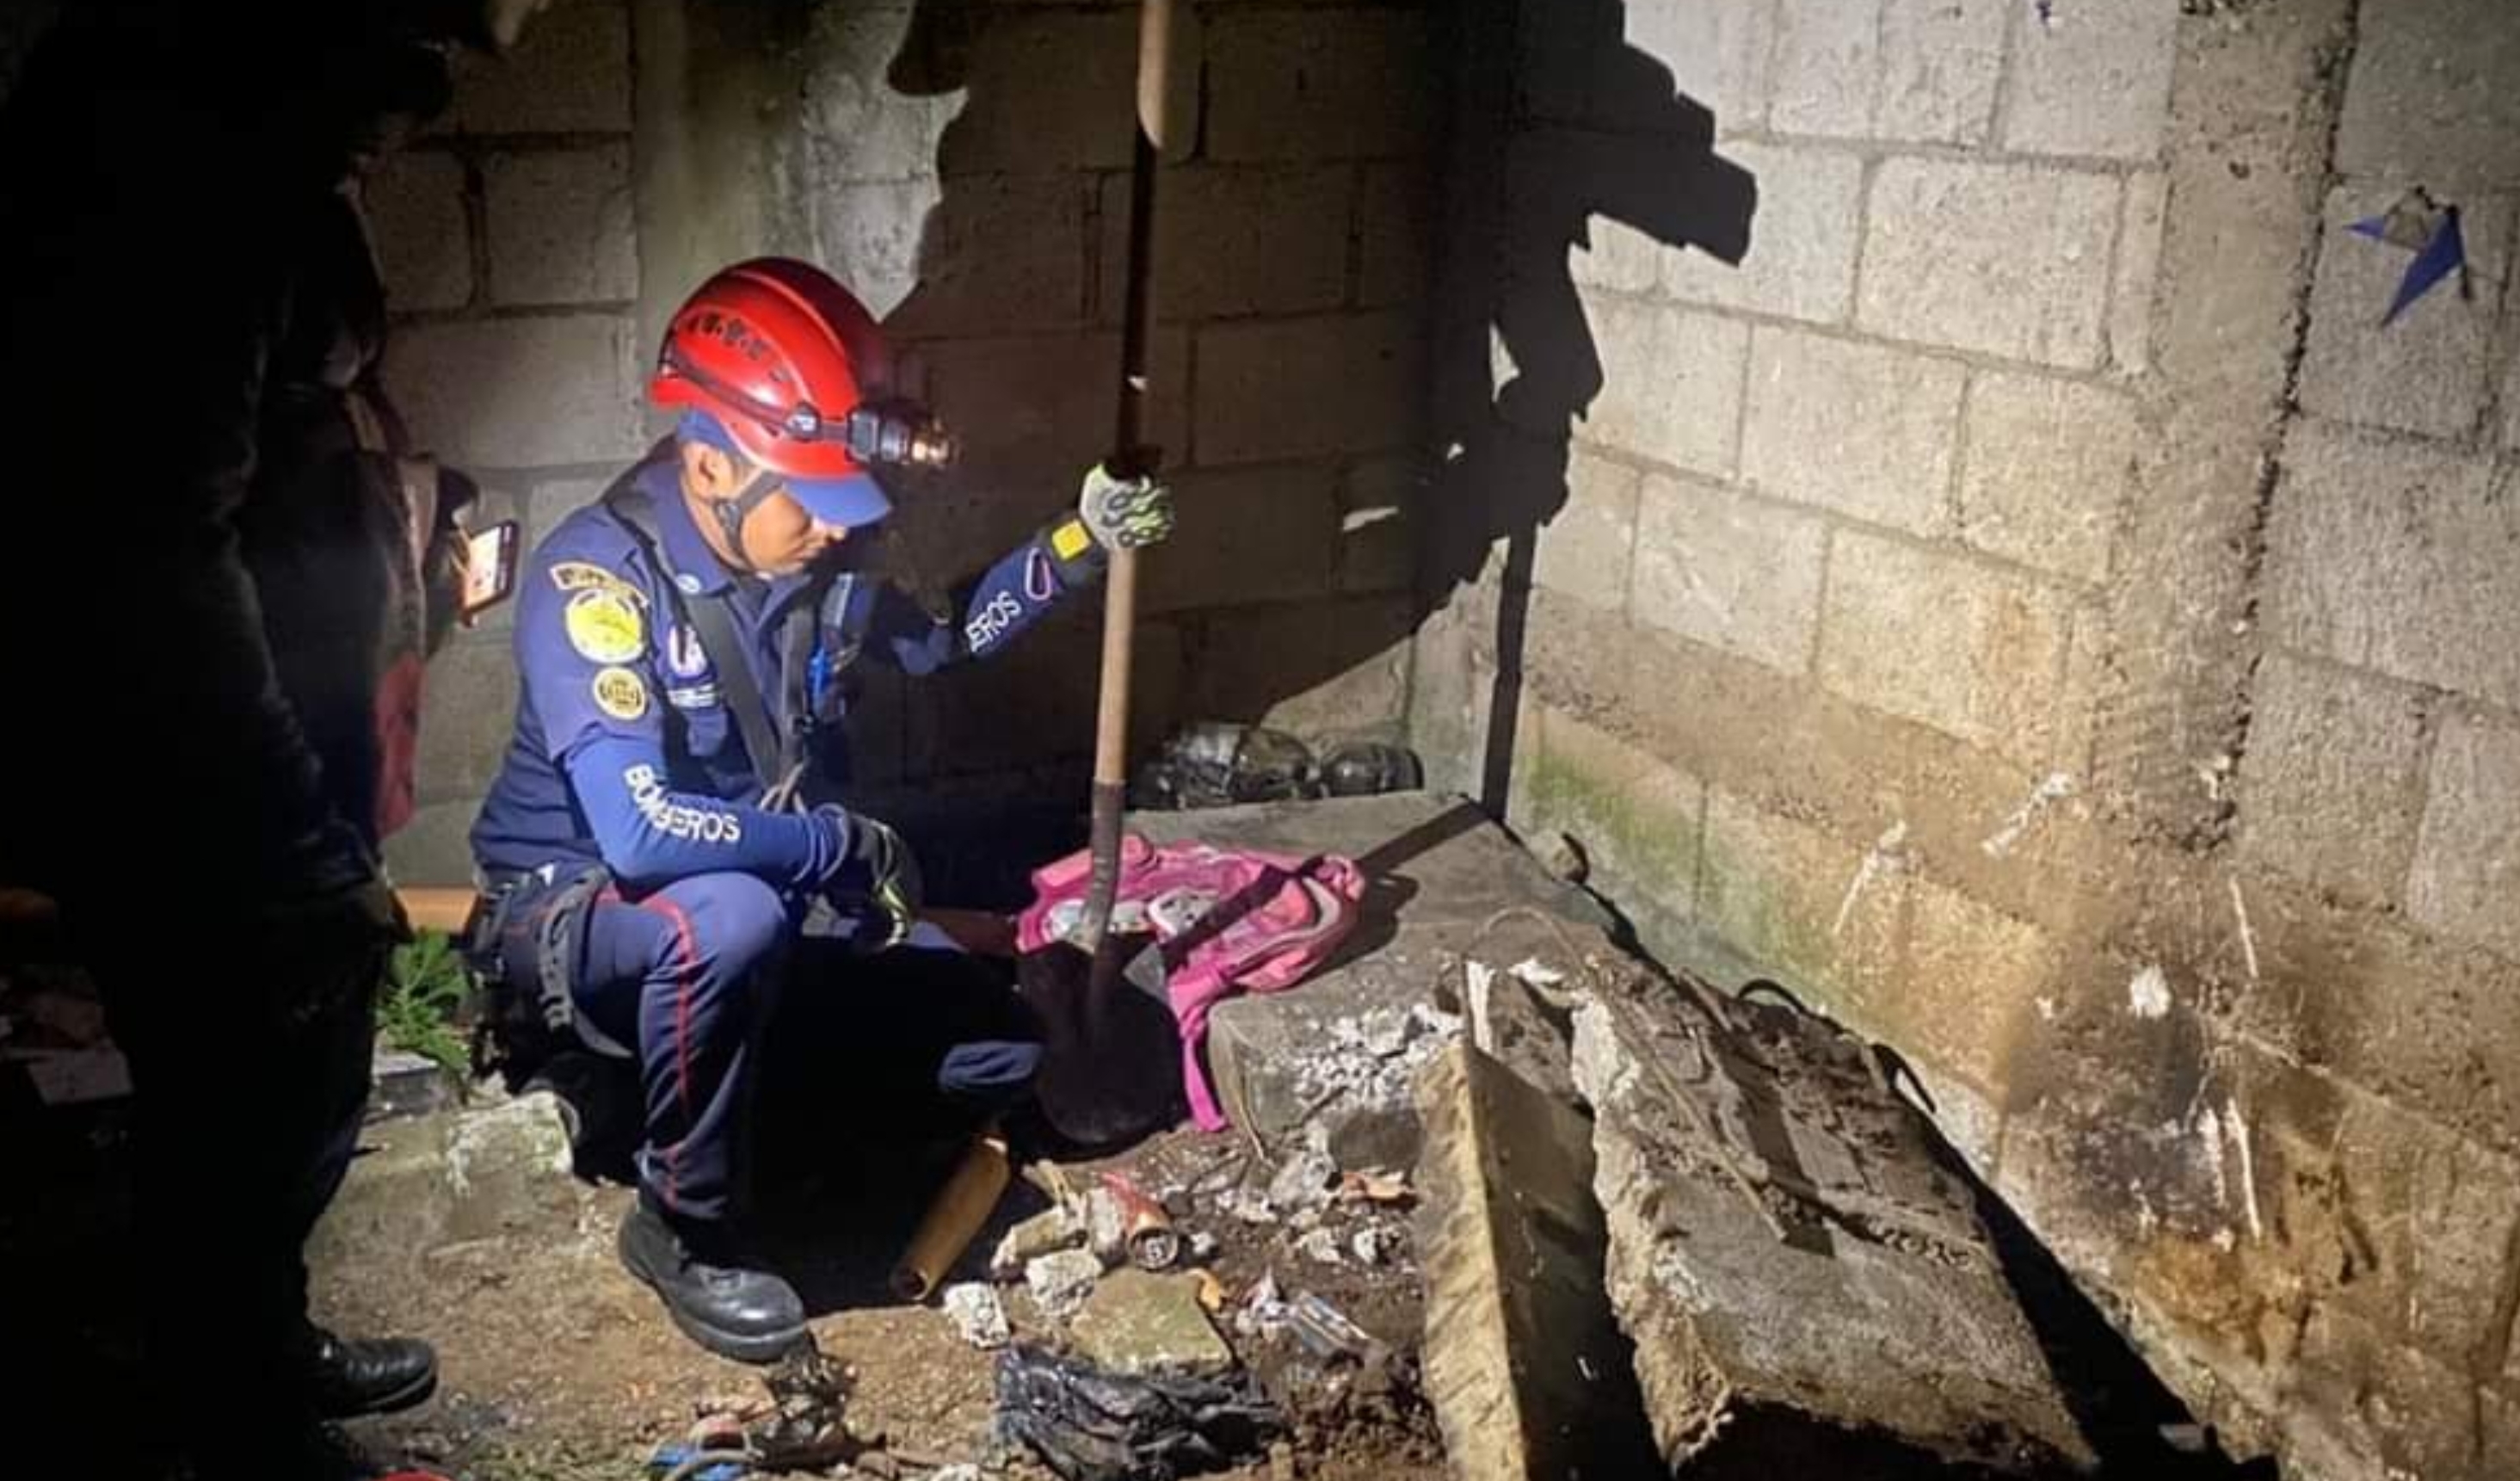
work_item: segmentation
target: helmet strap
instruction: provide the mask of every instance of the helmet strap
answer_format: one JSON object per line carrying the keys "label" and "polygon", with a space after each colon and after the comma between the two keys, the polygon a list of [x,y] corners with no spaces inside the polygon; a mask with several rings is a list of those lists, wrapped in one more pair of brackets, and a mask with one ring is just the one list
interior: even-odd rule
{"label": "helmet strap", "polygon": [[728,551],[746,571],[754,570],[742,543],[742,530],[750,514],[769,498],[779,486],[780,476],[770,470],[756,467],[751,476],[741,490],[728,499],[711,502],[709,506],[718,523]]}

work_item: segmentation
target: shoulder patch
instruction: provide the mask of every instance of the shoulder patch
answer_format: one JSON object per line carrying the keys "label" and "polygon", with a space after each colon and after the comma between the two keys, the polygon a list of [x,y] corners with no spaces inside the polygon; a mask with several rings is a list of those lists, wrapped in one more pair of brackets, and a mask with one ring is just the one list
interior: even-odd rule
{"label": "shoulder patch", "polygon": [[593,590],[612,593],[631,602],[644,605],[646,596],[636,585],[616,572],[592,562],[579,561],[563,561],[553,563],[548,570],[555,587],[565,594]]}
{"label": "shoulder patch", "polygon": [[640,656],[645,649],[645,627],[638,604],[617,591],[590,587],[572,594],[563,612],[563,623],[570,645],[579,654],[598,664],[623,664]]}
{"label": "shoulder patch", "polygon": [[650,699],[647,684],[634,670],[614,666],[602,669],[594,676],[592,687],[595,702],[602,712],[615,719],[627,722],[641,719],[648,711]]}

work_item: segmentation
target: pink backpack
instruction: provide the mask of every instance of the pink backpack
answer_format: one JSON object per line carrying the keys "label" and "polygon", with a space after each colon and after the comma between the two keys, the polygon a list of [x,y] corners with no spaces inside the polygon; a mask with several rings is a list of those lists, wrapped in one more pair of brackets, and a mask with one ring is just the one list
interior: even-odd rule
{"label": "pink backpack", "polygon": [[[1205,1131],[1228,1126],[1200,1058],[1210,1009],[1238,992],[1275,992],[1293,986],[1329,956],[1357,923],[1366,879],[1352,861],[1329,855],[1301,858],[1185,842],[1159,846],[1133,834],[1124,838],[1113,930],[1155,935],[1164,958],[1167,993],[1182,1038],[1184,1084],[1194,1122]],[[1037,899],[1016,920],[1017,949],[1028,953],[1062,940],[1082,911],[1091,873],[1090,854],[1080,853],[1043,867],[1032,875]]]}

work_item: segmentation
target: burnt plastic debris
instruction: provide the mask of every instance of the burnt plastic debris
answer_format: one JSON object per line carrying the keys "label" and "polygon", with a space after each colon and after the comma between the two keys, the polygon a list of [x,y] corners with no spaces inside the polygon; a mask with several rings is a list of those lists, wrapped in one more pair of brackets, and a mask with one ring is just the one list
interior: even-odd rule
{"label": "burnt plastic debris", "polygon": [[1025,1447],[1064,1481],[1166,1481],[1232,1468],[1261,1457],[1283,1428],[1282,1418],[1246,1371],[1222,1379],[1112,1373],[1082,1361],[1020,1345],[1001,1354],[996,1369],[997,1426],[1002,1440]]}
{"label": "burnt plastic debris", "polygon": [[1141,809],[1177,810],[1332,796],[1369,795],[1416,787],[1422,774],[1417,758],[1405,748],[1374,740],[1340,743],[1319,757],[1300,740],[1278,730],[1226,722],[1201,722],[1185,728],[1168,741],[1159,755],[1141,768],[1130,790],[1130,805]]}
{"label": "burnt plastic debris", "polygon": [[1320,759],[1319,774],[1323,793],[1331,796],[1362,796],[1415,789],[1421,785],[1422,771],[1416,755],[1403,747],[1379,741],[1355,741],[1333,747]]}

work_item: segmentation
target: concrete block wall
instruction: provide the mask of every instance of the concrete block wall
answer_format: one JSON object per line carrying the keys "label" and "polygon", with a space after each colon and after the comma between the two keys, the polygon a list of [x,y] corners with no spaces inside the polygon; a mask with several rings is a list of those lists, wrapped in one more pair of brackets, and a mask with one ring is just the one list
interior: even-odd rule
{"label": "concrete block wall", "polygon": [[[710,270],[745,256],[778,251],[819,261],[867,298],[904,357],[903,379],[956,428],[967,454],[952,476],[904,484],[886,546],[890,569],[932,598],[1070,506],[1084,470],[1108,452],[1117,383],[1136,10],[1121,2],[712,7],[672,0],[562,0],[512,62],[475,67],[446,123],[387,164],[368,192],[397,313],[393,381],[426,444],[480,476],[539,533],[598,492],[659,427],[640,404],[641,377],[668,313]],[[1405,701],[1425,302],[1433,69],[1417,7],[1361,3],[1203,5],[1191,152],[1163,174],[1151,429],[1181,495],[1181,536],[1147,566],[1136,716],[1142,744],[1192,717],[1267,720],[1311,736],[1399,732]],[[865,803],[897,815],[968,812],[1010,798],[1083,801],[1097,678],[1099,605],[1085,601],[998,662],[908,686],[878,676],[852,728]],[[464,878],[463,831],[496,764],[514,699],[503,628],[464,636],[436,666],[424,740],[424,814],[395,847],[403,878]]]}
{"label": "concrete block wall", "polygon": [[[362,194],[392,314],[386,381],[418,448],[472,475],[485,490],[484,519],[518,517],[529,544],[604,488],[648,443],[637,380],[647,351],[637,336],[642,258],[633,219],[631,16],[620,0],[563,0],[538,21],[516,57],[499,62],[463,58],[455,107],[364,180]],[[518,690],[504,606],[472,631],[460,631],[429,668],[419,763],[420,813],[388,846],[388,864],[404,882],[462,884],[471,878],[467,830],[507,743]]]}
{"label": "concrete block wall", "polygon": [[[1916,1063],[1952,1140],[2019,1206],[2194,1407],[2295,1476],[2476,1478],[2520,1472],[2520,601],[2515,345],[2505,270],[2520,168],[2520,24],[2495,0],[2309,0],[2282,6],[2182,6],[2175,0],[1634,0],[1522,6],[1506,86],[1457,58],[1462,134],[1493,133],[1604,183],[1573,243],[1527,227],[1558,202],[1530,177],[1498,186],[1495,240],[1447,257],[1437,310],[1458,325],[1437,378],[1491,386],[1490,439],[1519,446],[1435,516],[1494,544],[1434,561],[1413,696],[1413,734],[1443,782],[1488,795],[1523,832],[1571,834],[1648,948],[1727,983],[1775,975]],[[1642,132],[1661,150],[1705,151],[1756,178],[1748,251],[1738,264],[1634,225],[1691,214],[1620,177]],[[2379,321],[2409,255],[2343,229],[2419,185],[2461,209],[2471,269],[2391,327]],[[1581,343],[1535,366],[1515,316],[1552,292],[1580,305]],[[1562,441],[1525,410],[1553,374],[1583,408]],[[1672,98],[1712,114],[1703,140]]]}

